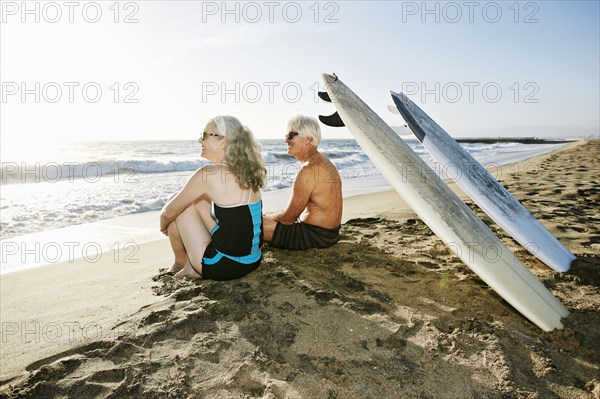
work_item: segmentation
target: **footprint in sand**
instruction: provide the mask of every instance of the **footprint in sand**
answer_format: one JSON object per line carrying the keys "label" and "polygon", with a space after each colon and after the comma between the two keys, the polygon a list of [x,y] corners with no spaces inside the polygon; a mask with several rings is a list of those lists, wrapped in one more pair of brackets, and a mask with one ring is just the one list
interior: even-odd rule
{"label": "footprint in sand", "polygon": [[149,315],[142,319],[143,320],[139,323],[142,325],[150,325],[159,323],[163,322],[168,319],[168,317],[172,312],[166,309],[156,311],[149,314]]}

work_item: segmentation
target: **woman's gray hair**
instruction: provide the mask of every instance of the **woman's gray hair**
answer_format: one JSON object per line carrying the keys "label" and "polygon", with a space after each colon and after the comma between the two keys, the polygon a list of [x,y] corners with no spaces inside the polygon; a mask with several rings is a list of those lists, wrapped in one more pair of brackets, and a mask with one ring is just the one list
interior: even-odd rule
{"label": "woman's gray hair", "polygon": [[288,130],[296,132],[301,136],[306,137],[310,137],[313,139],[312,143],[317,148],[321,141],[321,131],[320,126],[318,122],[315,118],[305,115],[297,114],[291,118],[288,122]]}
{"label": "woman's gray hair", "polygon": [[261,148],[255,140],[252,133],[247,127],[243,126],[239,120],[232,116],[216,116],[212,120],[215,124],[219,133],[224,136],[227,141],[225,149],[225,161],[229,170],[239,179],[239,186],[243,189],[252,189],[252,191],[257,192],[265,185],[266,179],[266,169],[262,161],[261,152]]}

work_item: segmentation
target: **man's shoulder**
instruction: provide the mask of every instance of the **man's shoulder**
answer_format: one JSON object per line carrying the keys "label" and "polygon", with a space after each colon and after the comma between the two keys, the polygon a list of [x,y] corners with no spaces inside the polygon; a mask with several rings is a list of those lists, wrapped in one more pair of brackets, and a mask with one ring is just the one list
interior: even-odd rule
{"label": "man's shoulder", "polygon": [[316,168],[325,166],[328,167],[332,166],[335,167],[334,165],[326,156],[319,152],[317,152],[310,160],[303,164],[302,168],[300,169],[309,168]]}
{"label": "man's shoulder", "polygon": [[305,180],[312,180],[316,183],[319,182],[324,183],[322,182],[330,183],[339,180],[339,173],[333,163],[325,156],[319,153],[320,156],[314,158],[302,165],[298,175],[299,178]]}
{"label": "man's shoulder", "polygon": [[310,174],[319,173],[319,169],[323,169],[323,167],[328,167],[332,164],[326,157],[319,153],[318,153],[309,160],[303,163],[299,171],[299,174],[305,174],[312,173]]}

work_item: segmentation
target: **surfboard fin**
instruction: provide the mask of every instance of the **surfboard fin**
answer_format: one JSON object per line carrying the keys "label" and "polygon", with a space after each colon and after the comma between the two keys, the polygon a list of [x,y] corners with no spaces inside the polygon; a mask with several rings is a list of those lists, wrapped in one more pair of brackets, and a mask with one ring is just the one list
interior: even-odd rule
{"label": "surfboard fin", "polygon": [[329,116],[325,116],[319,115],[319,120],[324,124],[328,126],[335,127],[344,127],[345,125],[343,121],[339,115],[337,111],[335,113]]}
{"label": "surfboard fin", "polygon": [[324,92],[319,91],[318,94],[319,98],[326,102],[332,102],[332,101],[327,92],[324,91]]}
{"label": "surfboard fin", "polygon": [[399,115],[400,113],[396,107],[392,105],[388,105],[387,107],[389,111],[393,114],[395,114]]}

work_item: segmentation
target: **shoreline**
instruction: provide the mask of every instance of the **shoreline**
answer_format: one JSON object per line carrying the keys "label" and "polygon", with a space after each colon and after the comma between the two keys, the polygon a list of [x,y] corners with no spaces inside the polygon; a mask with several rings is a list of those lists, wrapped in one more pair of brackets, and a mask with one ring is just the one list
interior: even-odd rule
{"label": "shoreline", "polygon": [[[391,214],[400,217],[417,217],[413,210],[405,203],[401,197],[393,188],[382,192],[359,195],[347,198],[344,202],[344,213],[348,208],[348,215],[344,214],[343,221],[344,222],[357,217],[369,217],[373,215],[379,216],[384,215],[389,218]],[[524,173],[536,169],[535,165],[540,163],[554,154],[573,149],[580,145],[584,145],[587,141],[575,141],[551,152],[524,159],[518,161],[491,167],[486,169],[494,178],[504,185],[503,179],[512,174]],[[463,201],[470,201],[468,195],[454,182],[448,179],[446,182],[451,189]],[[362,202],[370,202],[377,197],[377,202],[371,206],[382,209],[379,213],[373,213],[365,209],[364,211]]]}
{"label": "shoreline", "polygon": [[[492,225],[493,230],[572,312],[563,330],[544,334],[502,301],[458,262],[416,217],[394,190],[345,198],[342,242],[329,249],[297,252],[266,249],[263,266],[245,278],[231,282],[179,282],[157,274],[160,267],[168,267],[172,261],[167,239],[139,245],[138,262],[116,262],[110,256],[93,263],[82,260],[2,275],[2,352],[0,392],[11,392],[13,384],[24,383],[17,389],[32,393],[36,382],[43,381],[41,388],[64,392],[57,384],[77,368],[80,377],[100,390],[128,385],[126,374],[136,381],[134,369],[149,367],[144,358],[152,354],[164,368],[175,353],[181,358],[213,356],[219,362],[187,367],[201,373],[220,372],[232,385],[219,385],[206,376],[190,385],[200,393],[223,388],[235,397],[235,386],[247,395],[253,386],[269,386],[272,392],[286,392],[289,397],[319,396],[332,389],[341,399],[367,395],[367,384],[372,395],[400,389],[396,377],[411,380],[401,393],[408,397],[434,394],[456,398],[467,389],[494,398],[499,391],[517,397],[532,397],[535,390],[568,398],[599,396],[600,382],[589,377],[600,370],[598,354],[590,351],[600,329],[600,294],[597,265],[600,247],[597,209],[597,176],[588,177],[590,167],[576,162],[599,143],[578,142],[541,156],[493,170],[493,174],[579,258],[571,273],[558,274],[547,268]],[[148,377],[148,389],[186,383],[190,379],[171,368],[171,383],[153,372]],[[389,387],[377,388],[365,380],[377,365],[391,371]],[[563,170],[556,159],[567,156],[577,163]],[[107,368],[128,370],[108,379]],[[95,352],[108,359],[97,365]],[[522,359],[519,351],[528,351],[531,360]],[[353,379],[342,378],[348,366]],[[454,183],[453,190],[470,203]],[[572,381],[581,377],[583,388]],[[555,191],[542,188],[556,184]],[[542,389],[531,379],[539,378]],[[193,350],[186,342],[197,343]],[[355,380],[363,380],[363,389]],[[486,216],[476,212],[487,223]]]}
{"label": "shoreline", "polygon": [[579,141],[578,139],[558,139],[554,140],[550,139],[542,139],[534,137],[506,137],[508,138],[500,137],[495,138],[456,138],[455,140],[460,143],[509,143],[532,144],[552,144],[569,143]]}
{"label": "shoreline", "polygon": [[[93,261],[116,251],[119,257],[131,256],[136,253],[139,245],[160,240],[164,238],[155,227],[160,211],[149,211],[86,223],[1,239],[3,256],[0,268],[0,276],[25,270],[56,265],[66,261],[70,263],[83,257]],[[343,186],[344,201],[356,196],[394,191],[382,175],[345,179]],[[484,164],[493,176],[500,177],[495,171],[557,150],[553,148],[546,148],[542,152],[538,149],[532,151],[510,152],[505,153]],[[282,189],[263,191],[263,199],[264,213],[284,209],[290,196],[291,187]],[[562,149],[578,142],[561,141]],[[444,168],[437,163],[433,166],[437,172],[444,173]],[[78,237],[75,242],[72,237]]]}

